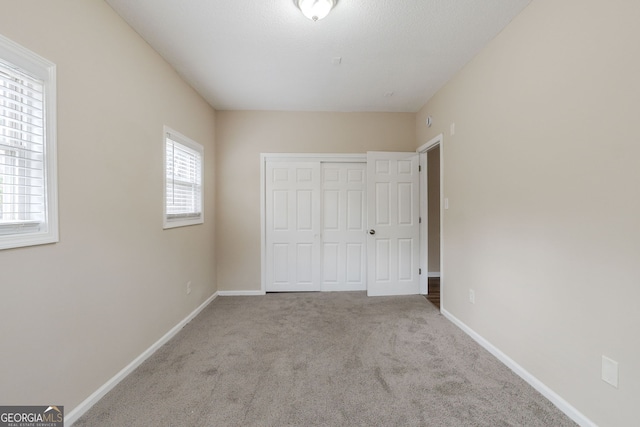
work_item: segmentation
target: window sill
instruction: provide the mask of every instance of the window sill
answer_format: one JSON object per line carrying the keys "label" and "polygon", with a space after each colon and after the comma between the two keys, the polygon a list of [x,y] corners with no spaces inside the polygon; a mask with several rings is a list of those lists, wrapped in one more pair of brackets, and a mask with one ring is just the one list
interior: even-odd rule
{"label": "window sill", "polygon": [[52,243],[56,243],[60,240],[56,231],[41,231],[43,224],[39,223],[34,223],[6,224],[0,224],[0,250],[39,245]]}
{"label": "window sill", "polygon": [[191,217],[185,217],[169,218],[165,217],[163,224],[163,229],[168,229],[187,226],[202,224],[204,223],[204,219],[202,215]]}

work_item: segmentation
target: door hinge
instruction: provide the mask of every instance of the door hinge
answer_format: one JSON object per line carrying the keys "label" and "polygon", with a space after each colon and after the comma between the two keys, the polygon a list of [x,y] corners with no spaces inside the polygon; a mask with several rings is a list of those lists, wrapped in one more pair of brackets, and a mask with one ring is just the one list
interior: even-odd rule
{"label": "door hinge", "polygon": [[421,172],[422,169],[421,166],[420,164],[418,170],[419,168],[419,172]]}
{"label": "door hinge", "polygon": [[421,275],[421,268],[419,268],[419,275]]}
{"label": "door hinge", "polygon": [[419,223],[423,222],[422,221],[421,217],[419,217]]}

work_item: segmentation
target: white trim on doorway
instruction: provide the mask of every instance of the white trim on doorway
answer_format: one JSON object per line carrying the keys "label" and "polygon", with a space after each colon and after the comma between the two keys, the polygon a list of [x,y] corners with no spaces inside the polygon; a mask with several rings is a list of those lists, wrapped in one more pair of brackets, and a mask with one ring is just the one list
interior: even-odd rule
{"label": "white trim on doorway", "polygon": [[[422,274],[420,281],[420,292],[426,295],[428,292],[428,277],[440,277],[442,283],[444,274],[443,263],[443,248],[444,236],[443,232],[444,216],[444,163],[443,134],[440,134],[419,147],[416,151],[419,155],[420,166],[422,171],[420,179],[420,215],[422,219],[420,234],[420,267],[423,272],[427,272],[429,274]],[[427,184],[427,152],[438,145],[440,146],[439,155],[440,171],[440,272],[428,272],[428,197],[425,197],[425,191]]]}

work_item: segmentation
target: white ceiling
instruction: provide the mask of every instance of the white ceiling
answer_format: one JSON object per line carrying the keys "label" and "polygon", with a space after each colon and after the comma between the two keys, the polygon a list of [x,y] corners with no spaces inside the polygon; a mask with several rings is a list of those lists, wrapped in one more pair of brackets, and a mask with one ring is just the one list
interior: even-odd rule
{"label": "white ceiling", "polygon": [[[324,20],[313,22],[304,17],[291,0],[105,0],[215,108],[221,110],[356,111],[417,112],[432,95],[469,61],[525,7],[531,0],[338,0],[337,6]],[[335,57],[341,57],[340,65],[332,63]]]}

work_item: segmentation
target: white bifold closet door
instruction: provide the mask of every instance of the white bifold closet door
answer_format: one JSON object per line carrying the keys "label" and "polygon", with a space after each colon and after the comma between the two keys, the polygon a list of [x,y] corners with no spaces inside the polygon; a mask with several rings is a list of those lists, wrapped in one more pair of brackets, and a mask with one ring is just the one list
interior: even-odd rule
{"label": "white bifold closet door", "polygon": [[266,166],[265,211],[266,233],[266,292],[291,291],[341,291],[366,289],[366,163],[328,163],[317,161],[267,161]]}
{"label": "white bifold closet door", "polygon": [[322,163],[322,281],[321,290],[326,291],[347,291],[366,290],[366,163]]}
{"label": "white bifold closet door", "polygon": [[266,162],[266,218],[266,292],[293,291],[320,291],[320,162]]}

